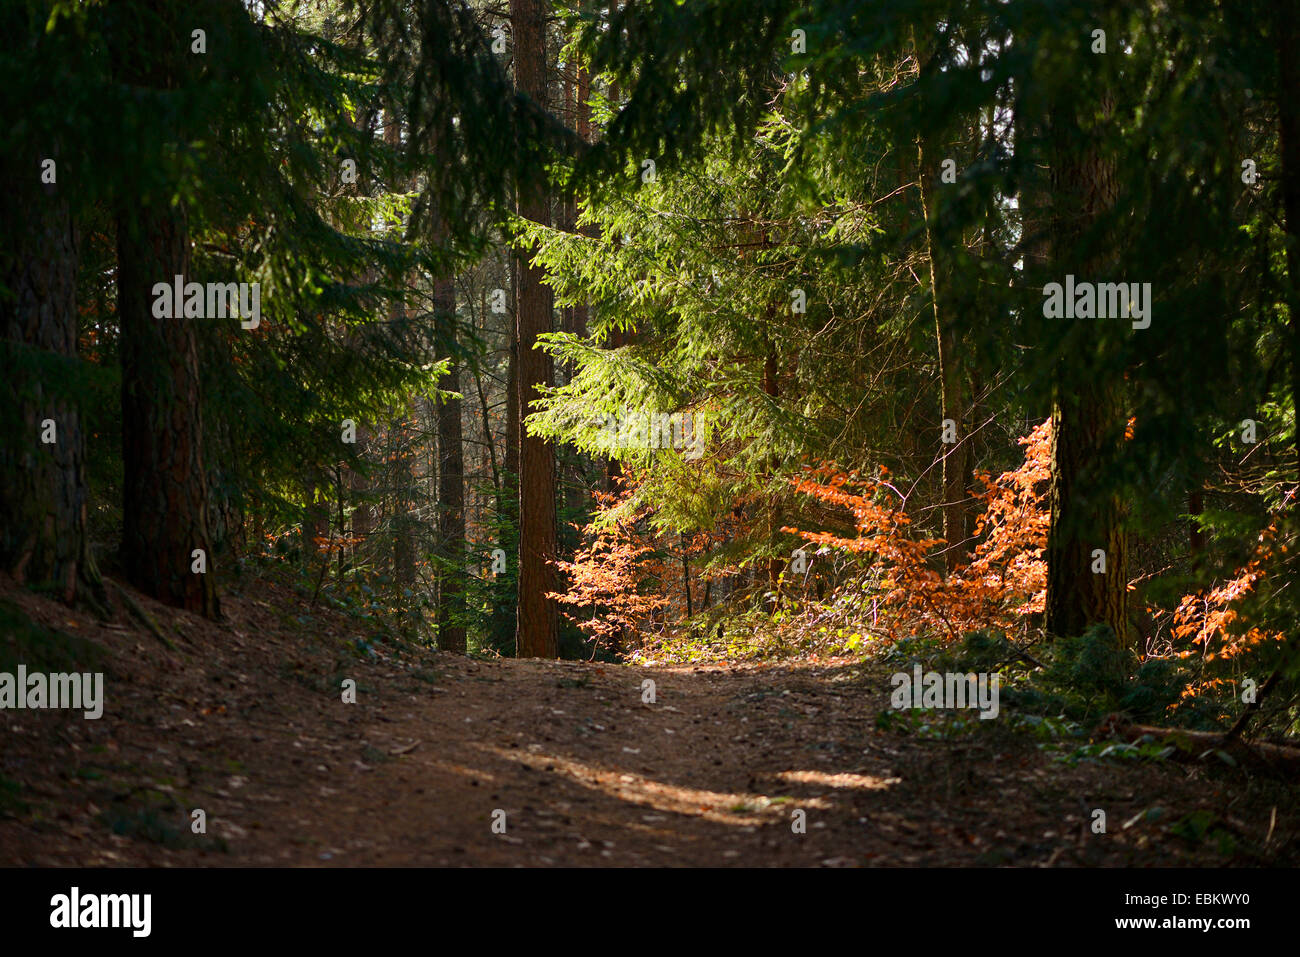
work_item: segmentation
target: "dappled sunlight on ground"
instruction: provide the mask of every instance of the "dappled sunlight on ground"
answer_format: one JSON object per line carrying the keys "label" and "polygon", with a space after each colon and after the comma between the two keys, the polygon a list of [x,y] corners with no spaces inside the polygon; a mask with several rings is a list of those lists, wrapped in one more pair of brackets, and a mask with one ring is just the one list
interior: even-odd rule
{"label": "dappled sunlight on ground", "polygon": [[[636,774],[553,755],[519,753],[491,746],[483,748],[505,759],[527,764],[538,770],[551,766],[579,784],[621,800],[665,812],[695,816],[728,825],[751,826],[773,823],[786,818],[789,799],[752,793],[724,792],[688,787],[659,780],[643,774]],[[828,802],[818,798],[807,798],[800,801],[801,808],[825,808]]]}
{"label": "dappled sunlight on ground", "polygon": [[782,781],[804,784],[813,784],[827,787],[870,790],[884,790],[902,782],[900,777],[882,777],[851,773],[827,773],[805,770],[795,771],[779,772],[772,776]]}

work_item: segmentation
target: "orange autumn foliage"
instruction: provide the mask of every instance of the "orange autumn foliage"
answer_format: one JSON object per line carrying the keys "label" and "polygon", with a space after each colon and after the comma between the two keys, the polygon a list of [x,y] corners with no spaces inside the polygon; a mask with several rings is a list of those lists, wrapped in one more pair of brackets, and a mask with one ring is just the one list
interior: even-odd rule
{"label": "orange autumn foliage", "polygon": [[[1189,658],[1200,652],[1203,663],[1236,659],[1259,648],[1269,642],[1285,641],[1284,632],[1269,631],[1256,625],[1246,626],[1239,605],[1266,576],[1267,563],[1274,557],[1275,546],[1285,553],[1286,547],[1274,545],[1278,525],[1276,518],[1261,533],[1251,559],[1227,581],[1212,588],[1184,596],[1173,614],[1172,636],[1184,646],[1175,652],[1176,657]],[[1187,683],[1180,697],[1185,700],[1211,690],[1226,683],[1221,677]]]}
{"label": "orange autumn foliage", "polygon": [[[568,577],[567,591],[547,593],[563,607],[561,612],[598,645],[617,645],[626,637],[636,635],[669,604],[669,599],[657,594],[645,594],[643,588],[655,550],[654,546],[645,542],[635,531],[636,516],[629,520],[590,525],[586,530],[590,543],[576,552],[572,562],[560,560],[553,564]],[[615,506],[615,496],[603,495],[602,512]]]}
{"label": "orange autumn foliage", "polygon": [[[822,503],[846,510],[852,519],[853,533],[782,528],[811,544],[855,557],[857,570],[829,601],[808,602],[803,613],[789,617],[781,627],[798,634],[837,619],[858,628],[865,615],[873,637],[892,640],[911,635],[936,634],[953,641],[976,629],[1015,632],[1044,610],[1047,573],[1045,556],[1050,522],[1049,493],[1052,428],[1049,418],[1018,441],[1025,456],[1019,466],[995,476],[976,472],[977,489],[970,493],[983,506],[974,528],[975,545],[965,562],[945,577],[940,571],[944,539],[919,533],[886,469],[869,479],[828,466],[808,469],[792,483],[798,491]],[[693,556],[709,553],[724,537],[719,529],[687,538],[657,533],[645,523],[649,508],[616,522],[594,523],[585,530],[588,545],[570,562],[557,562],[572,584],[567,593],[553,595],[571,619],[590,637],[603,644],[635,643],[652,632],[662,636],[675,630],[670,620],[685,620],[682,557],[690,561],[691,573],[706,581],[718,572],[699,568]],[[1275,543],[1276,523],[1263,532],[1253,558],[1228,581],[1184,597],[1171,617],[1177,657],[1200,655],[1202,669],[1183,691],[1183,700],[1219,692],[1235,679],[1213,669],[1283,638],[1282,634],[1247,621],[1242,603],[1265,577],[1270,561],[1287,548]],[[601,506],[605,517],[619,504],[611,495]]]}
{"label": "orange autumn foliage", "polygon": [[1049,519],[1046,497],[1050,461],[1051,421],[1045,421],[1019,442],[1026,449],[1023,465],[992,479],[985,473],[976,474],[985,489],[975,496],[985,504],[975,534],[982,537],[968,563],[945,578],[932,566],[934,549],[946,542],[941,538],[913,538],[908,535],[911,519],[890,498],[898,496],[882,475],[878,481],[863,481],[827,466],[794,483],[799,491],[852,512],[858,534],[853,538],[785,527],[810,542],[869,557],[869,575],[880,585],[877,606],[884,609],[884,627],[876,629],[891,638],[937,631],[954,640],[969,631],[988,627],[1009,630],[1029,615],[1042,611],[1046,584],[1045,550]]}
{"label": "orange autumn foliage", "polygon": [[1044,558],[1050,522],[1047,496],[1050,471],[1052,428],[1048,418],[1018,443],[1025,448],[1025,459],[1021,466],[990,480],[986,474],[976,473],[986,490],[979,496],[986,507],[975,528],[975,536],[988,535],[978,544],[970,564],[958,570],[955,580],[983,610],[974,616],[1003,628],[1020,617],[1043,612],[1048,568]]}

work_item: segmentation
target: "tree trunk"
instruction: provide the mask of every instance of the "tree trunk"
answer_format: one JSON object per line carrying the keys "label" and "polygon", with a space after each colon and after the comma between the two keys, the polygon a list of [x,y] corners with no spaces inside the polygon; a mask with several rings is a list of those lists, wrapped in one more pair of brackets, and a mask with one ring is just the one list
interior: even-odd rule
{"label": "tree trunk", "polygon": [[[514,500],[511,511],[517,506],[517,497],[519,466],[519,428],[520,420],[519,409],[517,324],[512,318],[507,369],[506,424],[504,461],[505,475],[502,482],[507,487],[508,499]],[[512,264],[513,291],[518,289],[517,259]]]}
{"label": "tree trunk", "polygon": [[[0,284],[9,294],[0,298],[0,371],[6,390],[0,446],[0,565],[19,582],[54,590],[64,602],[74,602],[83,583],[96,592],[101,588],[90,554],[86,523],[85,446],[77,405],[68,393],[76,373],[78,326],[76,304],[77,252],[74,228],[69,209],[56,184],[46,184],[44,196],[35,184],[40,170],[39,157],[32,152],[20,168],[6,169],[6,188],[0,198]],[[52,443],[43,442],[45,420],[52,420]],[[51,389],[50,381],[61,381],[65,388]]]}
{"label": "tree trunk", "polygon": [[[461,415],[462,400],[444,398],[439,403],[437,414],[438,428],[439,536],[444,555],[453,567],[441,569],[437,619],[437,640],[439,649],[464,653],[466,649],[465,608],[464,590],[466,530],[464,484],[464,458]],[[452,279],[438,279],[434,286],[434,309],[446,330],[442,340],[454,344],[456,302],[454,285]],[[453,349],[451,369],[439,388],[459,392],[459,365]]]}
{"label": "tree trunk", "polygon": [[[1122,382],[1099,354],[1060,357],[1053,410],[1049,538],[1046,552],[1048,568],[1045,627],[1050,636],[1078,635],[1094,624],[1110,625],[1119,644],[1127,644],[1127,543],[1122,502],[1113,489],[1115,467],[1123,451],[1126,418]],[[1080,121],[1090,110],[1074,96],[1057,104],[1051,117],[1052,251],[1061,282],[1068,273],[1090,281],[1102,279],[1121,262],[1109,242],[1092,240],[1101,253],[1079,254],[1083,235],[1111,212],[1117,199],[1115,160],[1098,147],[1102,131]],[[1111,99],[1103,94],[1093,110],[1105,124],[1112,112]],[[1104,559],[1104,574],[1095,570]]]}
{"label": "tree trunk", "polygon": [[[122,563],[130,580],[146,593],[166,603],[210,617],[219,616],[219,604],[212,576],[213,555],[209,536],[207,474],[203,463],[201,401],[195,326],[188,318],[156,318],[153,313],[153,285],[187,276],[189,241],[185,210],[146,208],[121,209],[117,217],[118,307],[121,333],[122,395],[122,441],[124,466]],[[205,555],[207,573],[194,572],[195,550]]]}
{"label": "tree trunk", "polygon": [[[1101,383],[1092,388],[1080,385],[1067,394],[1059,394],[1053,410],[1050,496],[1051,514],[1047,554],[1048,568],[1046,622],[1048,634],[1062,636],[1082,634],[1089,626],[1100,623],[1109,625],[1122,643],[1127,634],[1127,537],[1122,528],[1123,513],[1119,498],[1105,489],[1106,476],[1102,468],[1116,459],[1116,445],[1123,440],[1112,426],[1123,412],[1116,389]],[[1105,573],[1094,571],[1098,548],[1104,552]]]}
{"label": "tree trunk", "polygon": [[[555,467],[553,449],[545,440],[528,435],[527,424],[531,403],[551,381],[550,358],[538,348],[538,337],[552,330],[552,298],[549,286],[543,285],[544,271],[532,265],[526,252],[519,254],[517,298],[517,373],[520,465],[519,488],[520,528],[516,650],[519,657],[556,657],[559,649],[555,603],[546,594],[555,588],[551,563],[556,556]],[[516,87],[544,107],[547,100],[545,12],[542,0],[510,0],[515,48]],[[549,202],[543,189],[519,194],[517,214],[535,223],[549,223]]]}
{"label": "tree trunk", "polygon": [[[923,145],[918,150],[919,167],[917,179],[925,221],[940,384],[940,433],[942,516],[945,566],[949,575],[963,564],[965,544],[965,489],[963,484],[968,437],[963,414],[965,403],[957,356],[956,311],[947,297],[945,265],[940,262],[941,248],[935,237],[939,212],[938,190],[925,186],[937,176],[939,156]],[[944,441],[948,421],[953,422],[953,442]]]}
{"label": "tree trunk", "polygon": [[[164,187],[120,195],[116,212],[118,303],[122,384],[123,522],[122,562],[129,578],[141,590],[166,603],[212,617],[219,616],[210,533],[208,477],[204,465],[201,391],[197,354],[197,329],[193,319],[181,317],[180,303],[174,303],[176,318],[154,317],[154,284],[187,279],[190,242],[185,207],[171,202],[172,188]],[[111,36],[115,80],[158,90],[175,88],[187,62],[177,39],[181,7],[166,0],[139,0],[121,22],[125,28]],[[157,119],[168,142],[183,142],[189,131],[170,128],[176,119],[165,114]],[[196,550],[203,551],[206,573],[195,572]]]}

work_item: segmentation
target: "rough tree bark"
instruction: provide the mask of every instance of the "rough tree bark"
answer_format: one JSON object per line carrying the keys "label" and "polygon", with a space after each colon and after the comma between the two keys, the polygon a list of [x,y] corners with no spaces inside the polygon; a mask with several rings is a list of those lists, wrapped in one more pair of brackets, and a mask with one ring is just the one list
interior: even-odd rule
{"label": "rough tree bark", "polygon": [[[1052,415],[1050,514],[1045,626],[1050,636],[1078,635],[1094,624],[1108,624],[1121,644],[1127,641],[1128,548],[1122,502],[1111,486],[1114,469],[1123,449],[1126,418],[1122,382],[1098,355],[1061,355]],[[1112,114],[1112,101],[1104,92],[1098,103],[1084,104],[1075,96],[1064,96],[1053,107],[1049,132],[1052,193],[1051,244],[1059,280],[1072,273],[1084,280],[1104,279],[1119,263],[1110,243],[1093,239],[1090,253],[1080,253],[1083,238],[1114,209],[1118,191],[1115,162],[1101,143],[1100,131],[1083,121],[1089,110],[1105,120]],[[1105,573],[1093,571],[1096,549],[1104,551]]]}
{"label": "rough tree bark", "polygon": [[[161,318],[154,316],[154,284],[188,278],[190,242],[186,209],[170,200],[170,188],[127,189],[117,198],[116,219],[118,304],[122,385],[122,442],[124,466],[122,564],[130,580],[143,591],[164,602],[211,617],[219,616],[210,534],[208,481],[204,458],[196,323],[188,317]],[[159,90],[176,88],[184,70],[185,47],[179,44],[181,7],[167,0],[138,0],[111,41],[115,78],[129,86]],[[203,550],[207,573],[193,571],[195,550]],[[188,131],[168,128],[163,131],[170,141],[183,141]],[[165,115],[155,121],[169,125],[174,119]]]}
{"label": "rough tree bark", "polygon": [[[0,298],[0,373],[7,391],[0,455],[0,565],[21,583],[55,590],[61,599],[71,604],[85,585],[98,598],[101,587],[90,553],[86,522],[85,447],[79,412],[67,389],[50,389],[50,379],[57,376],[70,386],[75,373],[78,329],[76,304],[77,242],[69,207],[56,182],[41,185],[41,158],[32,152],[23,163],[3,162],[5,189],[0,195],[0,286],[8,292]],[[46,419],[53,423],[52,443],[43,442]]]}
{"label": "rough tree bark", "polygon": [[[556,557],[555,465],[553,448],[544,440],[528,434],[527,423],[531,403],[551,381],[551,359],[537,347],[539,335],[552,331],[552,297],[549,287],[543,284],[544,271],[532,265],[526,252],[519,255],[516,301],[517,344],[516,375],[518,393],[519,435],[519,520],[520,524],[516,648],[519,657],[556,657],[558,653],[558,624],[554,602],[546,595],[556,587],[550,562]],[[547,84],[544,1],[540,0],[510,0],[517,89],[544,107],[547,101]],[[535,223],[549,223],[549,202],[544,189],[522,190],[517,201],[517,214]]]}
{"label": "rough tree bark", "polygon": [[[201,399],[195,326],[190,319],[154,317],[152,287],[188,274],[189,239],[186,214],[182,208],[123,207],[117,216],[118,308],[121,333],[122,395],[122,441],[124,468],[122,564],[129,579],[143,591],[164,602],[212,618],[220,614],[212,573],[213,554],[209,536],[207,475],[203,459]],[[207,572],[200,574],[192,570],[195,549],[206,555]]]}

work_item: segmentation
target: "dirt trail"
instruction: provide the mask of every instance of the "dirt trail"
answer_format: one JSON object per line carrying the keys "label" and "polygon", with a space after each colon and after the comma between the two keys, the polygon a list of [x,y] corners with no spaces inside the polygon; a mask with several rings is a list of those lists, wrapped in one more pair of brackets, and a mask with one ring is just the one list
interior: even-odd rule
{"label": "dirt trail", "polygon": [[[433,652],[384,652],[358,662],[344,618],[316,609],[305,613],[285,591],[224,600],[229,621],[216,625],[145,602],[176,637],[176,652],[123,618],[105,625],[88,621],[2,582],[0,596],[42,622],[106,647],[107,701],[103,719],[50,711],[0,711],[0,865],[563,865],[567,866],[1156,865],[1223,863],[1214,847],[1177,836],[1169,825],[1200,810],[1237,834],[1233,863],[1285,863],[1295,858],[1296,802],[1286,801],[1271,818],[1272,793],[1174,764],[1128,767],[1085,763],[1070,768],[994,720],[967,737],[937,740],[876,728],[876,715],[889,704],[887,669],[850,663],[645,668],[556,662],[483,660]],[[1091,809],[1106,809],[1108,834],[1090,833]],[[339,689],[344,677],[358,682],[357,703],[344,704]],[[193,808],[206,812],[207,835],[190,833]],[[643,702],[644,680],[655,681],[655,703]],[[806,833],[791,827],[803,811]]]}

